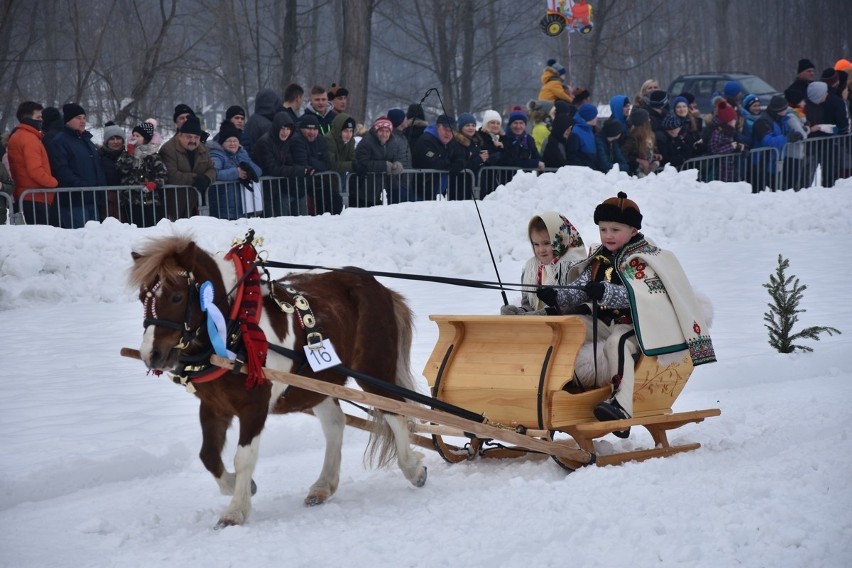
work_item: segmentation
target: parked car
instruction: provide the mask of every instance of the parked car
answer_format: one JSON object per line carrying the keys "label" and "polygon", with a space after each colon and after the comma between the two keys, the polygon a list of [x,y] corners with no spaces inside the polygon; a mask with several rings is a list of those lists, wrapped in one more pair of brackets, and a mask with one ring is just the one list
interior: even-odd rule
{"label": "parked car", "polygon": [[756,75],[734,72],[723,72],[719,73],[705,73],[682,75],[673,80],[668,88],[669,100],[683,92],[688,92],[694,95],[699,108],[704,115],[712,112],[712,93],[722,93],[725,85],[729,81],[737,81],[743,89],[743,97],[747,94],[757,94],[765,109],[773,95],[781,94],[778,90]]}

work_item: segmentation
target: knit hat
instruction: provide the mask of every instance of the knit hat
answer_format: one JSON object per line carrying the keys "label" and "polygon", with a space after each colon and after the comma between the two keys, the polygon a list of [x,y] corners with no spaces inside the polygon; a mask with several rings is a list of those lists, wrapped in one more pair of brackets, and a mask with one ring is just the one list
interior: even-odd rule
{"label": "knit hat", "polygon": [[805,100],[805,95],[802,91],[798,89],[789,88],[784,91],[784,96],[790,107],[797,107],[801,102]]}
{"label": "knit hat", "polygon": [[768,113],[778,114],[786,110],[788,107],[787,101],[784,96],[780,95],[774,95],[771,99],[769,104],[766,109]]}
{"label": "knit hat", "polygon": [[585,101],[589,100],[592,94],[588,90],[581,88],[576,88],[573,94],[573,105],[581,105]]}
{"label": "knit hat", "polygon": [[828,85],[829,88],[834,88],[838,84],[839,80],[837,71],[833,68],[827,68],[822,72],[820,80]]}
{"label": "knit hat", "polygon": [[425,120],[425,114],[421,105],[419,104],[413,103],[409,105],[406,115],[407,118],[414,119],[418,119]]}
{"label": "knit hat", "polygon": [[759,97],[753,94],[748,94],[743,98],[742,108],[743,108],[748,110],[756,102],[760,102]]}
{"label": "knit hat", "polygon": [[298,120],[297,128],[308,128],[310,127],[319,128],[320,124],[318,118],[315,114],[311,113],[304,113]]}
{"label": "knit hat", "polygon": [[451,129],[455,127],[455,121],[452,117],[442,114],[437,117],[435,125],[439,125],[444,126]]}
{"label": "knit hat", "polygon": [[173,118],[174,122],[177,122],[177,118],[181,115],[187,113],[194,116],[195,114],[192,108],[185,104],[182,103],[175,106],[174,111]]}
{"label": "knit hat", "polygon": [[200,119],[194,114],[190,114],[190,115],[178,131],[182,133],[192,134],[200,136],[205,136],[206,134],[201,128]]}
{"label": "knit hat", "polygon": [[560,75],[564,75],[566,73],[566,69],[558,63],[556,59],[555,59],[550,58],[547,62],[547,66],[550,67],[554,68]]}
{"label": "knit hat", "polygon": [[668,96],[666,91],[660,90],[655,90],[650,93],[648,97],[649,105],[653,108],[663,108],[667,105],[668,101]]}
{"label": "knit hat", "polygon": [[246,112],[241,106],[237,105],[232,105],[226,110],[225,120],[229,121],[235,116],[240,116],[246,117]]}
{"label": "knit hat", "polygon": [[631,111],[628,118],[628,123],[633,126],[639,126],[648,122],[649,122],[650,118],[648,111],[640,107],[634,107]]}
{"label": "knit hat", "polygon": [[386,116],[382,116],[374,121],[373,126],[376,131],[385,128],[389,130],[393,130],[393,124]]}
{"label": "knit hat", "polygon": [[815,65],[808,59],[799,59],[797,69],[797,74],[809,69],[815,69]]}
{"label": "knit hat", "polygon": [[483,114],[483,124],[493,121],[497,121],[502,123],[502,119],[500,115],[497,111],[488,109]]}
{"label": "knit hat", "polygon": [[623,192],[618,192],[617,197],[606,199],[604,202],[597,206],[594,212],[594,223],[598,224],[603,221],[616,222],[628,225],[641,230],[642,215],[637,204],[633,200],[627,199],[627,195]]}
{"label": "knit hat", "polygon": [[518,110],[510,112],[508,120],[508,124],[512,124],[514,122],[518,120],[522,120],[525,124],[528,122],[528,118],[525,112]]}
{"label": "knit hat", "polygon": [[220,144],[224,143],[228,138],[235,137],[239,140],[243,132],[239,129],[229,121],[226,121],[221,124],[220,129],[218,135],[218,140]]}
{"label": "knit hat", "polygon": [[397,108],[388,110],[387,117],[391,122],[394,128],[396,128],[403,123],[406,117],[404,111]]}
{"label": "knit hat", "polygon": [[676,129],[682,127],[682,121],[678,116],[673,113],[669,113],[662,119],[661,124],[662,128],[667,131]]}
{"label": "knit hat", "polygon": [[735,109],[726,102],[721,100],[717,108],[717,115],[720,120],[723,124],[727,124],[733,121],[737,118]]}
{"label": "knit hat", "polygon": [[154,126],[148,122],[144,122],[137,125],[132,129],[132,133],[139,133],[143,138],[146,144],[150,143],[154,133]]}
{"label": "knit hat", "polygon": [[852,69],[852,62],[846,59],[839,59],[835,64],[834,69],[838,71],[847,71]]}
{"label": "knit hat", "polygon": [[587,103],[580,106],[577,111],[577,114],[587,122],[594,120],[598,114],[598,110],[596,106],[589,103]]}
{"label": "knit hat", "polygon": [[622,134],[623,131],[621,122],[614,118],[608,118],[604,123],[602,129],[602,133],[605,138],[613,138]]}
{"label": "knit hat", "polygon": [[476,119],[472,114],[468,113],[463,113],[459,115],[457,122],[459,130],[468,124],[472,124],[476,127]]}
{"label": "knit hat", "polygon": [[807,97],[809,101],[813,103],[818,104],[821,100],[826,94],[829,86],[825,83],[820,81],[816,81],[809,84],[807,88]]}
{"label": "knit hat", "polygon": [[68,103],[63,105],[62,110],[63,122],[67,123],[72,119],[80,115],[85,115],[86,111],[79,105],[75,103]]}
{"label": "knit hat", "polygon": [[329,100],[332,100],[338,96],[348,96],[349,92],[345,87],[338,86],[333,82],[327,94]]}
{"label": "knit hat", "polygon": [[347,117],[344,121],[341,127],[341,130],[352,129],[354,130],[357,127],[356,122],[354,118],[350,116],[347,116]]}
{"label": "knit hat", "polygon": [[724,95],[731,98],[735,97],[741,92],[742,88],[740,84],[736,81],[729,81],[725,83],[723,90]]}
{"label": "knit hat", "polygon": [[114,124],[105,127],[103,131],[103,142],[105,143],[111,138],[115,136],[119,137],[123,140],[125,140],[125,133],[123,128]]}
{"label": "knit hat", "polygon": [[689,102],[687,98],[681,95],[675,97],[672,102],[672,108],[675,108],[679,103],[683,103],[687,105],[688,107],[689,103]]}
{"label": "knit hat", "polygon": [[42,113],[42,121],[44,126],[48,126],[52,123],[58,122],[62,120],[62,116],[60,112],[57,108],[53,107],[45,107]]}

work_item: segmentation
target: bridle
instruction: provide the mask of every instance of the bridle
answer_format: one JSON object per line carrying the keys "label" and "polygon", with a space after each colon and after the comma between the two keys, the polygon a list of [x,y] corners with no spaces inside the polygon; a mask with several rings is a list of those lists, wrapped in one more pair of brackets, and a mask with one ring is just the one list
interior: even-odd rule
{"label": "bridle", "polygon": [[143,329],[151,325],[181,331],[182,335],[180,341],[175,345],[174,349],[182,350],[187,348],[197,337],[200,331],[200,324],[194,331],[189,327],[194,315],[195,306],[199,304],[199,285],[191,271],[180,271],[177,275],[186,279],[189,296],[186,301],[186,308],[183,322],[160,319],[157,314],[155,297],[162,284],[162,280],[157,280],[151,289],[145,286],[145,298],[143,302]]}

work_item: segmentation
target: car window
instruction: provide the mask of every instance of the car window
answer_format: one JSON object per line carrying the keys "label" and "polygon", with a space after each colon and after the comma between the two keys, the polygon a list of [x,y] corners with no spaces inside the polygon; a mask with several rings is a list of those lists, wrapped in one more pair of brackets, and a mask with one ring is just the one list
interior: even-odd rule
{"label": "car window", "polygon": [[758,77],[751,76],[741,78],[739,81],[746,92],[759,95],[762,94],[774,93],[778,91],[773,87]]}
{"label": "car window", "polygon": [[714,79],[699,79],[694,82],[693,90],[693,94],[697,97],[709,98],[714,91]]}
{"label": "car window", "polygon": [[685,82],[681,80],[682,81],[676,81],[672,83],[669,90],[671,94],[675,95],[675,96],[685,91],[684,86]]}

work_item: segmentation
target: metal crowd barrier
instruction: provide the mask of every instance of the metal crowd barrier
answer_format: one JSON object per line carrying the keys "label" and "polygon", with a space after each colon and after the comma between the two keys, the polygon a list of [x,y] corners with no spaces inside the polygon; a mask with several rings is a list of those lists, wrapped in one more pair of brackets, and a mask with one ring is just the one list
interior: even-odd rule
{"label": "metal crowd barrier", "polygon": [[[62,228],[81,228],[89,221],[100,221],[112,216],[123,222],[136,224],[141,227],[153,226],[162,218],[173,220],[199,214],[200,194],[194,187],[186,186],[167,185],[161,189],[149,193],[143,186],[103,186],[80,188],[41,188],[24,190],[16,204],[16,211],[22,214],[25,224],[47,224]],[[48,204],[49,195],[54,195],[52,204]]]}
{"label": "metal crowd barrier", "polygon": [[476,178],[473,172],[467,169],[454,174],[444,170],[424,169],[407,169],[397,174],[377,173],[349,173],[346,178],[346,184],[349,207],[368,207],[378,205],[386,205],[412,201],[437,200],[445,199],[449,200],[472,199],[476,193]]}
{"label": "metal crowd barrier", "polygon": [[344,201],[342,193],[343,183],[339,173],[330,171],[307,176],[283,178],[265,176],[260,178],[260,182],[254,185],[253,191],[243,192],[243,209],[247,216],[273,217],[305,215],[320,215],[325,213],[338,214],[342,211]]}
{"label": "metal crowd barrier", "polygon": [[6,193],[0,191],[0,224],[10,224],[12,218],[14,213],[14,205],[12,196]]}
{"label": "metal crowd barrier", "polygon": [[800,189],[813,186],[832,187],[837,179],[852,177],[852,134],[839,136],[815,137],[801,141],[785,144],[780,152],[775,148],[757,148],[744,153],[706,156],[688,159],[679,170],[698,169],[699,180],[704,182],[715,181],[737,182],[746,181],[752,185],[752,191]]}

